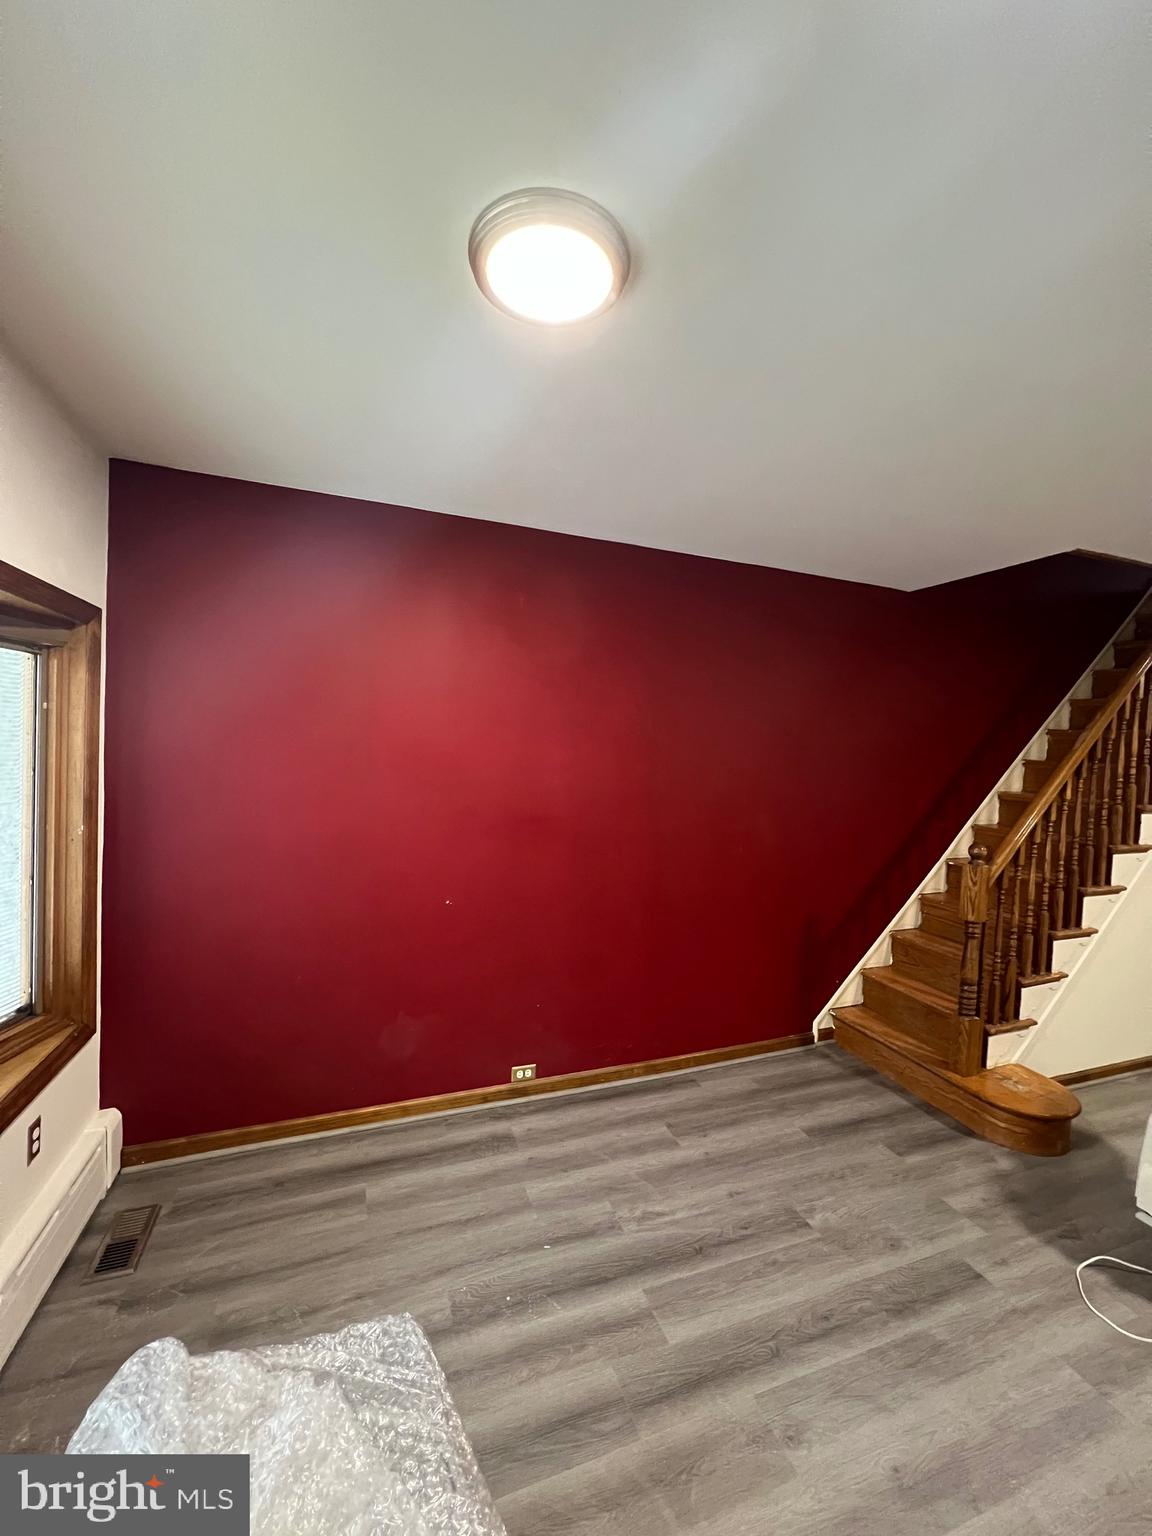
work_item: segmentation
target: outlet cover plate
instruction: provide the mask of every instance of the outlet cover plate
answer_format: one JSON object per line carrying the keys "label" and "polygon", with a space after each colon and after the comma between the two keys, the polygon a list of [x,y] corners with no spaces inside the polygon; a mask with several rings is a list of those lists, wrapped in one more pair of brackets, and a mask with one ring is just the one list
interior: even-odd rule
{"label": "outlet cover plate", "polygon": [[536,1079],[536,1064],[513,1066],[511,1073],[511,1082],[516,1083],[528,1081]]}

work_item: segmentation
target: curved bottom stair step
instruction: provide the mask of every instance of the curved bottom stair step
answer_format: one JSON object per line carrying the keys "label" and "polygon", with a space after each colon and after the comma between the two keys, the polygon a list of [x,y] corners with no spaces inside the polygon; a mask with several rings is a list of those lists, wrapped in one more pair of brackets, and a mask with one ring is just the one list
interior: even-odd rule
{"label": "curved bottom stair step", "polygon": [[1010,1149],[1040,1156],[1059,1156],[1070,1150],[1071,1124],[1081,1110],[1080,1102],[1068,1088],[1019,1064],[1007,1064],[963,1076],[908,1054],[906,1039],[864,1008],[836,1010],[835,1043],[877,1071],[988,1140]]}

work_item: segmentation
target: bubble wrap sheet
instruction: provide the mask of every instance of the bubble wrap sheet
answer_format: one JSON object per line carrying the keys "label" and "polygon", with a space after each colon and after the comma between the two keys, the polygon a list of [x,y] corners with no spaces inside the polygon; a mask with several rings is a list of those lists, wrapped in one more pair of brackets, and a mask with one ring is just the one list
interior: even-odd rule
{"label": "bubble wrap sheet", "polygon": [[67,1448],[74,1453],[248,1453],[251,1458],[252,1531],[260,1536],[505,1536],[436,1358],[422,1330],[410,1316],[390,1316],[286,1345],[192,1356],[176,1338],[158,1340],[133,1354],[92,1404]]}

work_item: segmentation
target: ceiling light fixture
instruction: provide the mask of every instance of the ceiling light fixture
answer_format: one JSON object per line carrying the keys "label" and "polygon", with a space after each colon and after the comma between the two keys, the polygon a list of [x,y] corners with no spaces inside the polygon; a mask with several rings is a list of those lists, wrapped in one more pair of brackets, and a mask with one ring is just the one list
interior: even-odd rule
{"label": "ceiling light fixture", "polygon": [[593,317],[612,306],[628,279],[630,260],[626,238],[619,224],[604,208],[579,194],[552,188],[528,188],[504,195],[486,207],[474,223],[469,242],[469,258],[477,283],[487,298],[506,313],[534,322],[559,325]]}

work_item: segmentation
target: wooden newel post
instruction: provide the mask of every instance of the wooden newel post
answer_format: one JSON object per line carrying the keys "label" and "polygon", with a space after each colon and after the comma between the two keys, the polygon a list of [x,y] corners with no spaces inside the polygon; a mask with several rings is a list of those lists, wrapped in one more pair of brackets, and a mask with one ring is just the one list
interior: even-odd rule
{"label": "wooden newel post", "polygon": [[960,894],[960,915],[964,928],[957,1013],[963,1018],[978,1017],[980,1002],[980,975],[984,928],[988,917],[989,877],[988,848],[974,843],[968,850],[969,863],[963,867]]}

